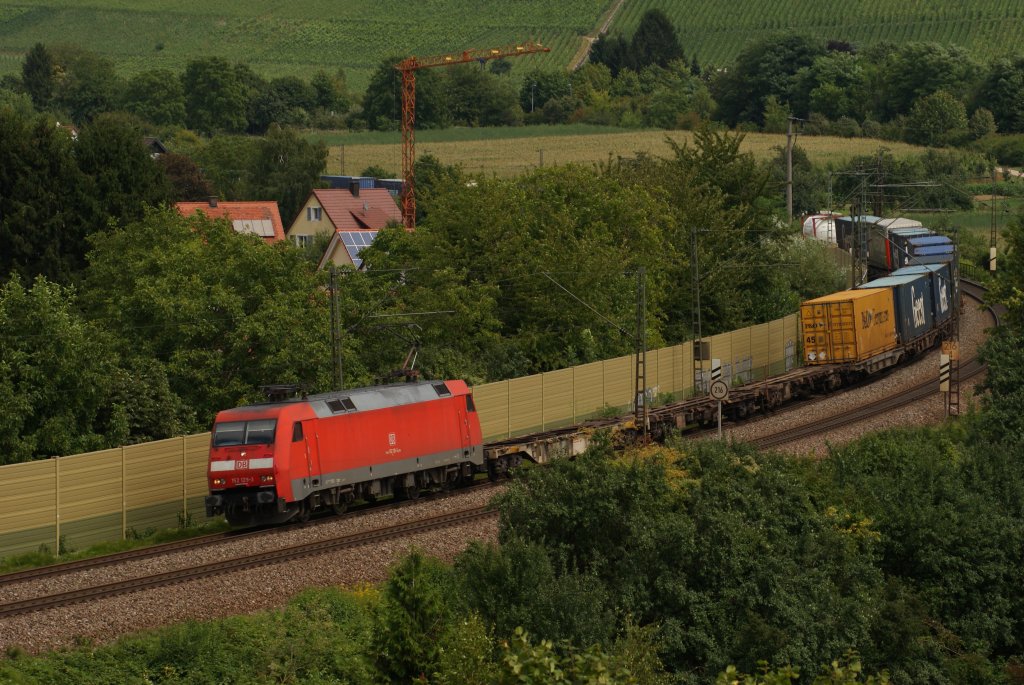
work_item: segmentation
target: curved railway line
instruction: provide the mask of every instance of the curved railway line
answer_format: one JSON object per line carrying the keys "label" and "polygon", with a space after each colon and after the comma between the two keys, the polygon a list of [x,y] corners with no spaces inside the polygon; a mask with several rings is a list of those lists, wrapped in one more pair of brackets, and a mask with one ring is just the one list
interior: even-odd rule
{"label": "curved railway line", "polygon": [[[484,505],[414,521],[240,556],[224,560],[46,595],[14,601],[0,605],[0,619],[42,610],[66,606],[148,589],[158,588],[222,574],[284,562],[494,517],[497,513]],[[281,527],[221,533],[108,555],[13,573],[0,576],[0,588],[17,583],[35,582],[59,575],[85,570],[114,566],[125,562],[182,552],[231,541],[254,539],[278,532]],[[937,392],[935,380],[929,380],[857,410],[822,419],[781,432],[756,438],[753,442],[762,447],[777,446],[868,418],[920,400]],[[586,437],[594,431],[622,423],[621,419],[607,419],[588,423],[585,427],[567,428],[527,437],[491,443],[485,447],[501,452],[519,449],[529,440],[539,461],[544,461],[560,450],[574,455],[577,451],[566,447],[586,443]],[[984,372],[985,366],[975,358],[961,364],[961,379],[965,380]],[[963,292],[974,299],[982,300],[983,287],[967,281],[962,281]],[[353,514],[371,513],[386,508],[412,505],[412,500],[353,510]],[[492,485],[484,484],[436,495],[432,499],[454,496],[472,489]],[[334,519],[327,516],[298,526],[313,527]],[[999,312],[990,308],[991,315],[998,326]],[[672,412],[674,408],[670,406],[653,412]]]}
{"label": "curved railway line", "polygon": [[[763,448],[775,447],[806,438],[821,434],[881,415],[925,399],[937,393],[937,377],[911,386],[902,391],[842,414],[817,419],[813,422],[797,426],[786,430],[756,438],[749,442]],[[965,381],[980,375],[986,370],[987,366],[976,357],[961,362],[959,373],[961,382]],[[963,294],[983,304],[984,287],[979,284],[961,279],[961,286]],[[1001,309],[988,306],[988,310],[995,326],[1000,324]]]}

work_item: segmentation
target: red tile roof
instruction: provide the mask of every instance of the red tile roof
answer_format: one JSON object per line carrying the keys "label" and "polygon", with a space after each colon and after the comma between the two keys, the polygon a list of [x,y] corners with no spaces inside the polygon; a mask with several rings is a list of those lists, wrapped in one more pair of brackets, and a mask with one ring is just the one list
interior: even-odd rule
{"label": "red tile roof", "polygon": [[347,189],[314,189],[313,193],[336,230],[382,229],[390,222],[402,223],[401,212],[387,189],[380,188],[372,189],[359,189],[359,195],[355,196]]}
{"label": "red tile roof", "polygon": [[[215,207],[208,202],[179,202],[175,205],[184,216],[191,216],[199,210],[211,218],[225,218],[232,222],[238,222],[258,220],[270,220],[273,236],[263,235],[263,239],[269,244],[285,240],[285,236],[282,222],[276,201],[256,201],[250,202],[218,201]],[[248,227],[242,228],[236,225],[235,230],[241,233],[247,233],[252,232]]]}

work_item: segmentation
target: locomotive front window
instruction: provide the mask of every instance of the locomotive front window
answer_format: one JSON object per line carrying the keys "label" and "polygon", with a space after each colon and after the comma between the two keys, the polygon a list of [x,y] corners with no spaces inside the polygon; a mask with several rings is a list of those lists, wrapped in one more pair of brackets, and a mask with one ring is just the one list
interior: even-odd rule
{"label": "locomotive front window", "polygon": [[244,422],[227,422],[219,423],[214,426],[213,446],[218,447],[240,445],[273,444],[276,426],[276,419],[267,419]]}
{"label": "locomotive front window", "polygon": [[247,422],[246,439],[246,444],[272,444],[274,440],[274,436],[277,420],[273,419],[257,420]]}

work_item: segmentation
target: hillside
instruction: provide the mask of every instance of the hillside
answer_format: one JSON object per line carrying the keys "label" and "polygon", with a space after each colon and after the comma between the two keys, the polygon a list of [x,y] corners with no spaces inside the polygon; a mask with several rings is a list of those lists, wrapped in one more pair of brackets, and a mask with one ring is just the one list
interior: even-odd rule
{"label": "hillside", "polygon": [[783,0],[751,2],[743,0],[627,0],[612,23],[611,31],[631,35],[645,11],[652,8],[663,9],[676,26],[682,46],[688,55],[696,54],[702,64],[726,64],[735,58],[746,42],[769,33],[790,31],[849,42],[861,46],[881,42],[931,41],[963,46],[980,59],[1016,52],[1024,35],[1024,4],[1011,0],[976,0],[966,5],[958,0],[926,0],[918,2],[886,2],[879,0]]}
{"label": "hillside", "polygon": [[[513,74],[535,67],[554,69],[568,65],[581,45],[581,36],[595,32],[612,0],[518,0],[508,3],[461,0],[385,0],[369,3],[298,0],[288,3],[254,0],[242,3],[218,0],[197,4],[180,0],[18,0],[0,5],[0,75],[18,72],[25,52],[36,42],[76,44],[111,58],[122,73],[131,74],[162,66],[180,71],[190,59],[211,55],[248,63],[264,76],[297,75],[306,77],[317,69],[344,68],[353,91],[362,91],[380,60],[396,54],[430,55],[470,48],[500,46],[529,38],[553,47],[551,53],[513,61]],[[966,9],[955,0],[932,0],[914,3],[886,3],[875,0],[786,0],[755,4],[738,0],[626,0],[612,21],[611,30],[632,33],[645,9],[663,8],[676,25],[687,55],[696,54],[702,63],[728,64],[750,38],[770,32],[792,30],[865,45],[881,41],[935,41],[962,45],[981,58],[1012,52],[1024,36],[1024,4],[1010,0],[979,0]]]}
{"label": "hillside", "polygon": [[553,69],[568,64],[580,43],[580,36],[592,30],[609,0],[517,0],[513,3],[477,2],[470,0],[383,0],[376,2],[329,2],[325,0],[295,0],[291,2],[211,0],[202,3],[174,0],[18,0],[0,5],[0,74],[18,72],[25,52],[38,40],[46,44],[72,43],[112,58],[121,72],[129,74],[160,67],[181,70],[190,59],[211,55],[248,63],[264,76],[295,75],[306,77],[317,69],[344,68],[352,90],[362,91],[380,60],[393,55],[426,55],[503,45],[533,38],[553,48],[550,54],[532,56],[514,69],[537,67]]}

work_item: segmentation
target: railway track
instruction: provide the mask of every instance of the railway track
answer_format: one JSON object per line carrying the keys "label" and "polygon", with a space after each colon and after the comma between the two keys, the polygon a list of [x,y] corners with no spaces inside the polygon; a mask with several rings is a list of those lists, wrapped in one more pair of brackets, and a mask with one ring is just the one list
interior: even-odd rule
{"label": "railway track", "polygon": [[[195,550],[231,541],[255,540],[282,532],[285,528],[273,526],[260,528],[228,531],[172,542],[144,547],[111,554],[8,573],[0,576],[0,587],[16,583],[33,582],[48,578],[87,570],[113,566],[128,562]],[[351,509],[346,518],[353,518],[387,509],[414,506],[416,500],[370,504]],[[306,528],[313,529],[336,520],[335,516],[324,516],[302,523],[291,524],[286,528],[289,532]],[[491,483],[482,482],[478,484],[452,492],[435,493],[424,498],[435,501],[459,495],[475,488],[493,487]]]}
{"label": "railway track", "polygon": [[[0,619],[46,609],[70,605],[142,590],[157,588],[221,574],[273,564],[455,525],[497,515],[485,506],[370,531],[290,546],[216,562],[48,595],[20,600],[0,605]],[[7,574],[0,576],[0,587],[9,584],[35,581],[62,574],[117,565],[125,562],[182,552],[222,543],[229,540],[253,539],[280,531],[280,527],[221,533],[99,557]],[[752,442],[761,447],[773,447],[827,431],[888,412],[932,395],[937,391],[935,381],[931,380],[857,410],[758,438]],[[961,379],[966,380],[984,372],[985,367],[978,359],[971,359],[961,365]],[[985,290],[976,284],[962,281],[963,294],[980,301]],[[375,512],[387,507],[409,506],[414,502],[397,502],[351,512],[357,514]],[[314,527],[335,519],[328,517],[288,528]],[[592,428],[615,425],[619,419],[590,422]],[[565,428],[543,434],[556,437],[571,433],[577,429]],[[434,497],[455,496],[466,489],[452,493],[443,493]],[[997,324],[999,313],[990,309]],[[506,441],[510,444],[521,442],[523,438]],[[505,442],[497,442],[488,447],[500,447]]]}
{"label": "railway track", "polygon": [[154,589],[222,574],[240,571],[380,542],[385,540],[422,533],[497,516],[497,512],[486,505],[377,529],[268,551],[166,572],[49,595],[32,598],[0,605],[0,619],[52,608],[62,607],[144,590]]}
{"label": "railway track", "polygon": [[[894,410],[923,400],[934,395],[937,391],[937,377],[911,386],[903,391],[843,414],[818,419],[813,422],[794,427],[786,430],[756,438],[750,442],[758,447],[765,448],[775,447],[840,428],[871,418],[885,414]],[[960,380],[965,381],[984,373],[987,367],[975,357],[960,364]],[[984,287],[977,283],[961,280],[962,294],[983,303]],[[994,322],[998,327],[1001,313],[998,309],[987,307]]]}

